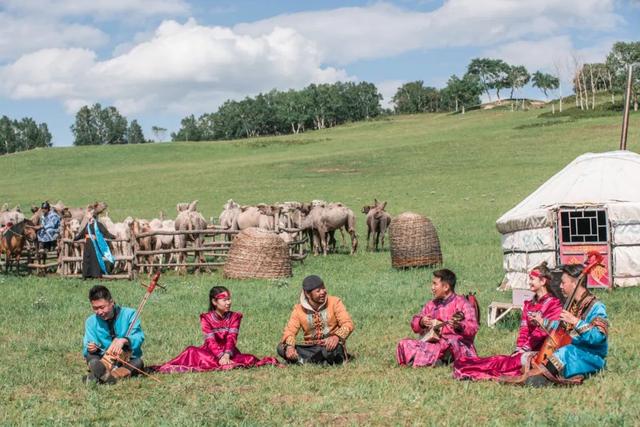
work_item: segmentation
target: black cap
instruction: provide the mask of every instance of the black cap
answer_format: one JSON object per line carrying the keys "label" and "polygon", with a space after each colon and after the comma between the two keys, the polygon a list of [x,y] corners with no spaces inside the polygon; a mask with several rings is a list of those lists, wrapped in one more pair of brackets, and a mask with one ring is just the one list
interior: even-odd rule
{"label": "black cap", "polygon": [[304,291],[309,292],[320,287],[324,286],[324,284],[322,280],[319,276],[315,275],[311,275],[304,278],[302,285]]}
{"label": "black cap", "polygon": [[50,209],[50,205],[48,201],[46,201],[42,203],[41,208],[42,209]]}

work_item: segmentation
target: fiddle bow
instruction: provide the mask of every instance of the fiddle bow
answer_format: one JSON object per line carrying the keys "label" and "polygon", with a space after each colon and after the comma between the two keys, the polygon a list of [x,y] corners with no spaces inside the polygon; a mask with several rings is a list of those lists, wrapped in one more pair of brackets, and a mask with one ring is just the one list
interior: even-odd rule
{"label": "fiddle bow", "polygon": [[[548,330],[542,325],[539,325],[546,331],[548,335],[538,353],[533,360],[536,365],[544,364],[551,355],[560,348],[565,346],[571,344],[572,338],[567,330],[567,325],[561,320],[554,329]],[[577,279],[577,283],[569,298],[565,302],[562,310],[569,310],[574,301],[575,296],[577,289],[581,286],[584,280],[586,288],[586,277],[594,267],[601,264],[604,257],[597,251],[591,251],[587,253],[587,259],[584,267]]]}
{"label": "fiddle bow", "polygon": [[[132,353],[131,348],[125,348],[120,355],[105,353],[101,361],[114,377],[119,379],[130,376],[131,371],[117,365],[121,364],[133,369],[159,382],[161,382],[158,379],[150,376],[145,372],[138,369],[129,363]],[[148,286],[141,285],[146,288],[146,292],[141,301],[137,309],[126,333],[123,338],[129,337],[140,317],[146,303],[156,287],[164,288],[157,283],[161,273],[157,271]]]}

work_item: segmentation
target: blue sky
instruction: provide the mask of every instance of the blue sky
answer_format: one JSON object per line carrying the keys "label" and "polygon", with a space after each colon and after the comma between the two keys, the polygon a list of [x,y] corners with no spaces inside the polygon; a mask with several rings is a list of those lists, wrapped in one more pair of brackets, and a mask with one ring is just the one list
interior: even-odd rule
{"label": "blue sky", "polygon": [[[0,113],[16,119],[26,116],[48,123],[56,146],[70,145],[73,139],[69,128],[79,107],[86,104],[115,105],[129,120],[138,119],[149,138],[154,125],[176,131],[182,116],[214,111],[227,98],[237,99],[272,89],[301,88],[313,82],[330,82],[349,79],[374,82],[387,100],[403,82],[421,80],[431,86],[442,87],[451,74],[463,74],[470,59],[481,56],[501,58],[510,63],[526,65],[530,72],[541,70],[557,74],[567,82],[576,63],[603,61],[614,41],[640,41],[640,2],[636,0],[401,0],[377,2],[365,1],[288,1],[90,0],[0,0]],[[538,91],[529,87],[522,92],[527,96],[542,97]]]}

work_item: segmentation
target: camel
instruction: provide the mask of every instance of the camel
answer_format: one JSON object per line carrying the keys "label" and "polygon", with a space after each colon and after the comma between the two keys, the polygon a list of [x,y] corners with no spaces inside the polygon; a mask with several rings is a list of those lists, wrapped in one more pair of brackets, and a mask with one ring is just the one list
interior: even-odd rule
{"label": "camel", "polygon": [[379,240],[381,240],[381,247],[384,251],[384,240],[386,231],[391,221],[391,217],[384,209],[386,208],[387,202],[380,203],[374,198],[374,205],[367,205],[362,208],[362,213],[366,213],[367,231],[367,250],[370,250],[370,240],[372,233],[374,237],[375,251],[378,251]]}

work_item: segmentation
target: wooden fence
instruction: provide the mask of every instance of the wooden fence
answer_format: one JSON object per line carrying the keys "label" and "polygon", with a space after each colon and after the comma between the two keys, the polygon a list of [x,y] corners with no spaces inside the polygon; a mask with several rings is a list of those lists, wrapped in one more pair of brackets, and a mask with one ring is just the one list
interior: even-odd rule
{"label": "wooden fence", "polygon": [[[198,271],[211,271],[225,264],[232,238],[238,231],[223,230],[216,225],[203,230],[174,231],[157,230],[139,234],[128,239],[106,239],[110,244],[115,261],[112,275],[103,275],[103,279],[134,279],[137,273],[150,272],[164,268],[172,268],[185,273],[188,266]],[[60,238],[58,242],[58,251],[47,253],[47,262],[41,262],[42,258],[30,257],[26,267],[40,274],[53,271],[64,277],[82,277],[82,257],[85,241]],[[303,262],[307,255],[304,247],[308,240],[305,236],[289,243],[291,260]],[[184,242],[178,247],[163,248],[156,244],[158,236],[172,236],[174,241]],[[287,230],[293,232],[297,230]]]}

